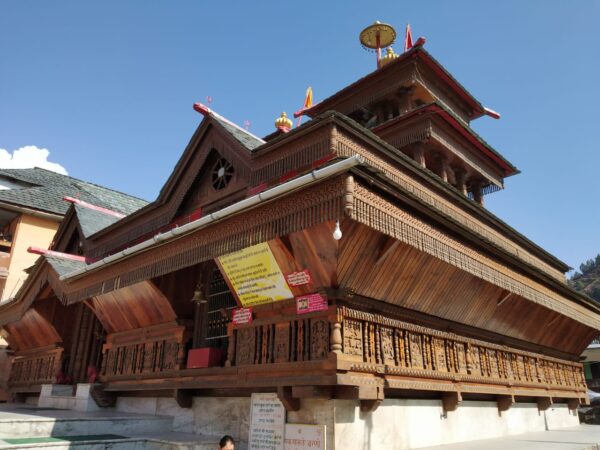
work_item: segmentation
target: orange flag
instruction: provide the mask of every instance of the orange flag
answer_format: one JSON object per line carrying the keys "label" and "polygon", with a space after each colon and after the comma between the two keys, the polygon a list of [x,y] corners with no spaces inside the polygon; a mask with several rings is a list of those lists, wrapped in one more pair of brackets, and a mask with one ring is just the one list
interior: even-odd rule
{"label": "orange flag", "polygon": [[308,87],[306,93],[305,100],[303,108],[307,109],[311,107],[312,107],[313,97],[312,87]]}

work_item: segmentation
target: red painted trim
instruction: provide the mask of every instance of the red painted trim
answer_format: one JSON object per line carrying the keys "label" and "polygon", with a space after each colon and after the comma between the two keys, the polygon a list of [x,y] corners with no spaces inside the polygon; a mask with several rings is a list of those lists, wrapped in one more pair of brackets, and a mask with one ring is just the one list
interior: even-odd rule
{"label": "red painted trim", "polygon": [[86,258],[82,256],[69,254],[45,249],[38,247],[30,246],[27,250],[28,253],[36,254],[41,255],[53,256],[61,258],[66,259],[83,262],[87,262]]}
{"label": "red painted trim", "polygon": [[77,204],[83,207],[97,211],[116,217],[121,218],[125,217],[125,214],[114,211],[82,201],[72,197],[66,196],[62,198],[65,200],[72,203]]}
{"label": "red painted trim", "polygon": [[298,171],[296,170],[292,170],[283,175],[279,178],[279,182],[282,183],[295,177],[298,176]]}
{"label": "red painted trim", "polygon": [[196,103],[193,105],[193,109],[198,112],[202,114],[204,116],[206,116],[210,113],[210,109],[206,106],[201,103]]}
{"label": "red painted trim", "polygon": [[312,163],[311,164],[311,168],[313,168],[313,169],[321,166],[334,158],[334,156],[335,155],[331,154],[326,156],[325,157],[315,161]]}
{"label": "red painted trim", "polygon": [[484,110],[485,114],[495,119],[500,119],[501,115],[497,112],[491,109],[484,107]]}
{"label": "red painted trim", "polygon": [[256,186],[248,189],[247,197],[248,195],[248,197],[259,194],[260,193],[267,189],[268,185],[267,183],[263,183],[261,184]]}
{"label": "red painted trim", "polygon": [[284,126],[277,126],[276,128],[280,131],[284,133],[288,133],[291,129],[290,127]]}
{"label": "red painted trim", "polygon": [[381,131],[399,122],[407,120],[413,116],[429,113],[437,114],[456,130],[470,142],[484,153],[488,157],[498,164],[503,169],[506,177],[517,172],[517,171],[501,158],[495,154],[469,132],[465,128],[462,124],[457,121],[452,115],[448,114],[446,110],[436,104],[431,104],[418,109],[411,111],[404,115],[399,116],[380,125],[372,129],[375,134],[379,135]]}

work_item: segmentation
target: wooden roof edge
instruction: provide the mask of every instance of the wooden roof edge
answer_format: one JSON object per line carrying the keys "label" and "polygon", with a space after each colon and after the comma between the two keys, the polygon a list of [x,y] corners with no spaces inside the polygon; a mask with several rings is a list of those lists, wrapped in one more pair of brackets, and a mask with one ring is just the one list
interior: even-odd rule
{"label": "wooden roof edge", "polygon": [[[89,236],[88,241],[96,240],[113,231],[118,228],[125,227],[130,223],[158,208],[166,204],[169,200],[169,196],[175,187],[182,174],[185,170],[189,161],[197,147],[199,142],[206,133],[211,125],[217,125],[224,133],[229,134],[219,121],[210,115],[206,115],[200,123],[187,145],[183,153],[180,157],[171,173],[161,189],[156,199],[133,213],[124,217],[117,222],[106,227]],[[242,144],[236,141],[240,148],[244,148]],[[250,150],[247,157],[250,158]]]}
{"label": "wooden roof edge", "polygon": [[466,207],[474,216],[479,218],[492,227],[507,234],[525,248],[532,252],[542,260],[564,273],[572,268],[568,265],[532,241],[485,208],[468,199],[454,187],[429,170],[420,166],[416,161],[404,154],[387,142],[380,138],[375,134],[343,114],[331,110],[326,114],[335,116],[339,123],[347,125],[347,129],[351,131],[354,135],[383,149],[387,155],[392,157],[417,176],[425,180],[439,191],[461,205]]}
{"label": "wooden roof edge", "polygon": [[520,170],[516,167],[488,143],[477,133],[472,128],[465,124],[450,110],[438,102],[431,102],[387,121],[373,128],[375,135],[379,131],[383,130],[393,125],[407,120],[423,113],[438,114],[434,117],[441,117],[441,119],[458,132],[473,145],[478,148],[486,157],[502,168],[504,178],[520,174]]}
{"label": "wooden roof edge", "polygon": [[541,281],[543,285],[566,297],[567,299],[575,302],[598,314],[600,320],[600,304],[588,296],[573,289],[566,283],[561,282],[544,271],[512,254],[481,235],[474,239],[472,229],[440,211],[433,211],[431,207],[409,191],[404,189],[385,176],[376,173],[366,172],[364,166],[358,166],[351,169],[352,173],[365,178],[372,182],[376,178],[393,187],[393,189],[382,189],[381,192],[389,194],[395,192],[401,192],[404,197],[404,201],[409,201],[410,205],[415,208],[421,213],[460,234],[460,236],[467,239],[472,243],[489,251],[500,257],[507,263],[525,272],[530,276],[534,276],[536,281]]}
{"label": "wooden roof edge", "polygon": [[403,53],[390,63],[362,77],[314,105],[310,108],[303,110],[303,114],[313,117],[320,114],[330,108],[331,104],[343,96],[348,94],[358,87],[372,80],[384,75],[401,64],[414,58],[420,59],[447,84],[449,88],[457,94],[463,101],[469,105],[473,112],[470,116],[472,120],[481,117],[486,114],[485,109],[481,103],[459,82],[453,77],[449,71],[421,46],[416,46],[411,49]]}

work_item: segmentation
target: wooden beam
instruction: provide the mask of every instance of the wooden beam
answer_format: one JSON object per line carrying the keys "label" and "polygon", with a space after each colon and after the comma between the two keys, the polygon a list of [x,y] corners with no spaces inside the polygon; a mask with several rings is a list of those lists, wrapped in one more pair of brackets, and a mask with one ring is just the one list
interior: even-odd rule
{"label": "wooden beam", "polygon": [[497,398],[497,402],[498,410],[500,413],[509,410],[515,402],[515,400],[514,395],[499,395]]}
{"label": "wooden beam", "polygon": [[175,389],[173,393],[173,396],[177,403],[179,407],[188,409],[192,408],[193,402],[193,396],[191,392],[187,390]]}
{"label": "wooden beam", "polygon": [[303,398],[314,398],[329,399],[333,398],[333,386],[292,386],[292,397],[300,399]]}
{"label": "wooden beam", "polygon": [[459,405],[462,401],[462,397],[460,392],[447,392],[442,395],[442,402],[444,413],[455,411]]}
{"label": "wooden beam", "polygon": [[279,399],[283,404],[287,412],[294,411],[298,411],[300,408],[300,398],[294,398],[292,392],[292,387],[288,386],[279,386],[277,389],[277,394]]}
{"label": "wooden beam", "polygon": [[544,411],[548,409],[553,405],[553,401],[552,397],[541,397],[537,399],[538,410],[540,411]]}

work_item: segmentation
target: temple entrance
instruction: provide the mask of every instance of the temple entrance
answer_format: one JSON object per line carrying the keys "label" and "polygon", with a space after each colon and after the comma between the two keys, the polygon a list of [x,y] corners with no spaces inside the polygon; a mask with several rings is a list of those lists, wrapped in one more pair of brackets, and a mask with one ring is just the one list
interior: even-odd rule
{"label": "temple entrance", "polygon": [[197,348],[208,347],[221,349],[225,351],[227,347],[227,327],[230,321],[231,314],[231,310],[237,307],[236,301],[228,286],[220,272],[216,267],[212,266],[208,271],[207,282],[200,297],[196,301],[196,307],[193,340],[192,347]]}

